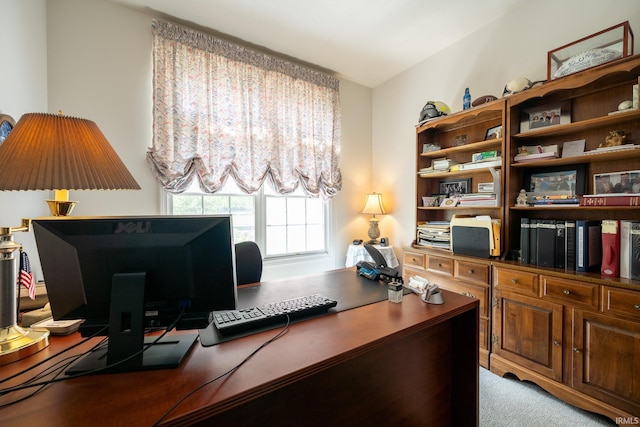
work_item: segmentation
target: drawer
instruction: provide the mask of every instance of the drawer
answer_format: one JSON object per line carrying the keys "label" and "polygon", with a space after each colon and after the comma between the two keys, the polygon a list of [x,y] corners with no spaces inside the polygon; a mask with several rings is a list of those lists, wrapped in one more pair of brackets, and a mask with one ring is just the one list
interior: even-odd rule
{"label": "drawer", "polygon": [[437,278],[432,276],[429,279],[443,289],[477,299],[480,301],[479,314],[480,316],[489,317],[489,309],[488,305],[489,301],[489,286],[475,285],[467,283],[451,278]]}
{"label": "drawer", "polygon": [[637,321],[640,321],[640,292],[624,289],[603,286],[603,310],[605,313],[630,317]]}
{"label": "drawer", "polygon": [[421,268],[425,268],[425,254],[404,251],[403,254],[403,265],[407,265],[416,266]]}
{"label": "drawer", "polygon": [[489,278],[490,274],[490,266],[482,264],[466,261],[454,260],[454,276],[463,280],[486,284],[490,284]]}
{"label": "drawer", "polygon": [[453,271],[453,259],[451,258],[435,256],[429,255],[426,260],[426,268],[427,270],[451,276]]}
{"label": "drawer", "polygon": [[564,305],[577,306],[597,310],[599,309],[599,286],[596,284],[592,284],[576,281],[541,275],[540,280],[542,288],[542,298],[560,303]]}
{"label": "drawer", "polygon": [[418,276],[424,278],[424,279],[428,279],[427,275],[425,270],[421,269],[413,268],[410,266],[405,265],[403,268],[402,276],[405,284],[409,284],[409,279],[414,276]]}
{"label": "drawer", "polygon": [[539,295],[539,285],[538,274],[504,268],[498,267],[494,267],[494,274],[493,281],[494,287],[517,292],[521,294],[538,297]]}

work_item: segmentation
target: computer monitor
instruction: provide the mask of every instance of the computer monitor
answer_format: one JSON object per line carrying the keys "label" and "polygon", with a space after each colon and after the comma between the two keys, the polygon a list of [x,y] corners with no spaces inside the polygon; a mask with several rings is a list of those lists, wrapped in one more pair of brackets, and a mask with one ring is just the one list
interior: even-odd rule
{"label": "computer monitor", "polygon": [[145,345],[155,337],[143,337],[148,328],[201,329],[208,325],[210,311],[235,309],[237,300],[234,242],[231,215],[214,216],[137,216],[115,217],[63,217],[34,219],[33,228],[54,320],[84,319],[89,331],[108,330],[108,345],[106,350],[89,354],[66,372],[72,374],[106,367],[107,373],[178,366],[197,338],[197,333],[171,334],[152,346]]}

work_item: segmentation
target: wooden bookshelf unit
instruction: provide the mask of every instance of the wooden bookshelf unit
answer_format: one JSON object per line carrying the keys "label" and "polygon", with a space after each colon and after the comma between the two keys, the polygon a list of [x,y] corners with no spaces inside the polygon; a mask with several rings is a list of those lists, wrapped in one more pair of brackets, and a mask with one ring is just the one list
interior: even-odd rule
{"label": "wooden bookshelf unit", "polygon": [[[618,422],[640,416],[640,314],[640,280],[602,275],[599,267],[592,271],[576,271],[575,265],[548,265],[547,251],[555,251],[547,230],[535,251],[545,257],[545,265],[537,259],[522,259],[523,221],[563,224],[585,221],[621,220],[640,221],[640,206],[581,206],[577,204],[517,205],[516,200],[522,189],[531,192],[531,181],[542,187],[546,174],[561,181],[573,171],[577,174],[575,182],[568,180],[576,194],[597,194],[594,175],[615,175],[628,171],[640,171],[640,109],[617,112],[619,104],[633,97],[633,86],[639,83],[640,55],[635,55],[547,82],[541,85],[490,103],[428,122],[417,129],[417,172],[435,158],[446,157],[464,161],[472,153],[493,149],[503,150],[497,192],[501,194],[499,205],[488,208],[457,208],[422,207],[422,197],[436,194],[439,180],[455,177],[470,178],[474,193],[476,183],[489,180],[488,172],[465,171],[418,175],[416,187],[416,225],[429,221],[447,221],[455,214],[488,215],[502,222],[501,256],[487,259],[462,256],[445,249],[424,247],[417,238],[411,247],[405,248],[403,274],[405,279],[419,275],[454,291],[481,299],[481,325],[486,324],[491,331],[486,343],[480,340],[481,363],[500,375],[512,372],[522,380],[533,381],[564,401],[584,409],[605,415]],[[442,264],[477,263],[475,270],[487,269],[487,289],[482,288],[476,277],[456,277],[452,266],[450,278],[428,264],[431,258],[444,260]],[[523,146],[545,147],[558,146],[558,158],[518,162],[514,159]],[[623,131],[630,146],[597,150],[612,131]],[[556,111],[562,116],[560,123],[538,127],[534,126],[534,114]],[[584,152],[570,157],[561,157],[565,143],[584,140]],[[483,129],[503,123],[502,137],[497,141],[483,141]],[[442,145],[440,152],[422,153],[425,142]],[[454,137],[465,133],[470,144],[453,146]],[[489,308],[483,319],[482,306]]]}

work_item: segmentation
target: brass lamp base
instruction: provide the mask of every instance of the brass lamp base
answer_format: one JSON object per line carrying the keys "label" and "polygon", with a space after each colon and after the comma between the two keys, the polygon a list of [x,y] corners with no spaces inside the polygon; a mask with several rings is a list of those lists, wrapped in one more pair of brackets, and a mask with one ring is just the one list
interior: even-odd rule
{"label": "brass lamp base", "polygon": [[37,352],[47,347],[49,343],[48,339],[49,333],[48,329],[22,328],[16,325],[0,329],[0,365],[4,365],[21,359]]}
{"label": "brass lamp base", "polygon": [[67,216],[71,214],[71,212],[77,203],[76,201],[47,200],[46,201],[49,207],[50,211],[53,216]]}

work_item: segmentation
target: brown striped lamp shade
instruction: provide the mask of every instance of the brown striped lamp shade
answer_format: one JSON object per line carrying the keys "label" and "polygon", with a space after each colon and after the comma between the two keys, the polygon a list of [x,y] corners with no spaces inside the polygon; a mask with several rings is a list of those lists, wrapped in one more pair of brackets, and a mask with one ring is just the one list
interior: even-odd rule
{"label": "brown striped lamp shade", "polygon": [[56,199],[48,202],[52,215],[68,215],[76,202],[68,202],[68,190],[114,190],[141,189],[138,184],[95,123],[89,120],[57,114],[35,113],[23,114],[0,147],[0,191],[43,190],[55,190]]}

